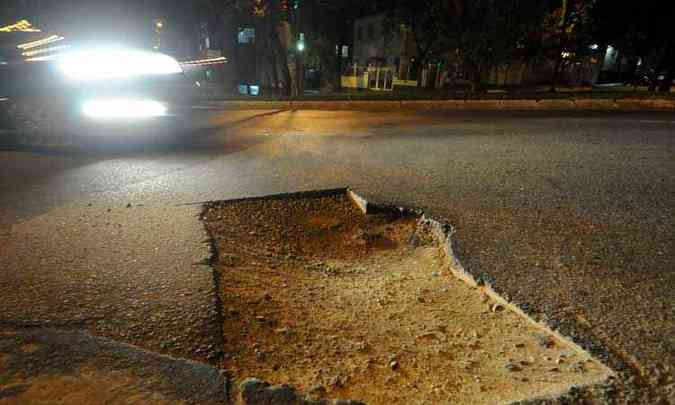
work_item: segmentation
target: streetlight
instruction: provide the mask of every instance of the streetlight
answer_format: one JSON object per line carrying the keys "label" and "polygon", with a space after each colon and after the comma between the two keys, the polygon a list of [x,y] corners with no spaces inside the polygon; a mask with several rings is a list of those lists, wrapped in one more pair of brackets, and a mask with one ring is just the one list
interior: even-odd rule
{"label": "streetlight", "polygon": [[155,28],[156,36],[156,42],[153,48],[157,50],[159,50],[161,46],[161,37],[162,31],[164,27],[164,22],[160,19],[156,19],[154,24]]}

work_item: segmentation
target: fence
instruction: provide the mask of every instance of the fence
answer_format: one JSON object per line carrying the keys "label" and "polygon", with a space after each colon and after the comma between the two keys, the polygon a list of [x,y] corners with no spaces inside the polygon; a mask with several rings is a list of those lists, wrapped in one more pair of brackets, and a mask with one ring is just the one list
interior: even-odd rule
{"label": "fence", "polygon": [[341,77],[342,86],[346,88],[361,89],[366,89],[378,91],[392,91],[394,86],[395,78],[393,69],[388,67],[376,67],[372,66],[364,67],[355,66],[347,68]]}
{"label": "fence", "polygon": [[346,67],[341,77],[342,87],[356,89],[365,89],[377,91],[391,91],[396,87],[413,87],[436,88],[442,88],[444,84],[443,82],[447,75],[448,71],[440,71],[436,65],[430,65],[421,70],[419,80],[408,65],[397,68],[393,67],[360,66],[356,65]]}

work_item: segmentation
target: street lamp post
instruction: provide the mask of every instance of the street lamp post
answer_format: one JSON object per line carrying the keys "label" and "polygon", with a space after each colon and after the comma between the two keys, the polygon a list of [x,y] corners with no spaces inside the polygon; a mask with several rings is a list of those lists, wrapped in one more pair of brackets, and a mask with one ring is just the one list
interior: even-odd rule
{"label": "street lamp post", "polygon": [[156,19],[154,25],[156,36],[156,41],[154,47],[158,51],[161,47],[161,36],[164,26],[164,22],[160,19]]}
{"label": "street lamp post", "polygon": [[298,97],[304,96],[304,52],[306,48],[305,41],[304,33],[300,33],[298,41],[296,45],[296,71],[297,93]]}

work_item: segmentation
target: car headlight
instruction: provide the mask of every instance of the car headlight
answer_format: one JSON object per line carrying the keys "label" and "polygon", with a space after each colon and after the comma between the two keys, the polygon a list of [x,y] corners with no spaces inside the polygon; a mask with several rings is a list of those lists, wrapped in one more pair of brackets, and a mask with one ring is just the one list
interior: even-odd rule
{"label": "car headlight", "polygon": [[81,81],[87,81],[117,79],[126,79],[139,76],[172,74],[183,72],[180,64],[172,57],[159,53],[128,49],[84,49],[70,52],[60,56],[58,60],[58,66],[61,72],[70,79]]}
{"label": "car headlight", "polygon": [[112,98],[110,99],[94,99],[85,101],[82,105],[82,111],[87,118],[104,120],[117,119],[138,119],[160,117],[167,114],[167,107],[158,101],[143,99]]}

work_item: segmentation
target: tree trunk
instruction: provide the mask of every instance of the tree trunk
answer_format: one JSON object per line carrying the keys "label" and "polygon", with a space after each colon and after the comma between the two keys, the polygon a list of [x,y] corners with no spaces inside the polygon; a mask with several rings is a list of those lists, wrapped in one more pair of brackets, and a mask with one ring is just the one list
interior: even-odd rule
{"label": "tree trunk", "polygon": [[276,53],[273,49],[267,49],[267,60],[268,60],[271,77],[272,84],[275,90],[278,91],[280,86],[279,71],[277,62]]}
{"label": "tree trunk", "polygon": [[[409,65],[409,73],[411,70],[414,72],[418,87],[421,85],[421,76],[423,65],[417,58],[413,61],[411,68]],[[408,80],[410,80],[410,77],[408,77]]]}
{"label": "tree trunk", "polygon": [[296,93],[298,97],[302,97],[304,94],[304,89],[305,79],[304,75],[305,71],[304,66],[304,58],[302,52],[297,52],[295,61],[296,73],[295,78],[296,84]]}
{"label": "tree trunk", "polygon": [[338,48],[337,57],[335,61],[335,71],[333,77],[333,87],[334,91],[341,91],[342,89],[341,79],[343,68],[342,45],[338,44]]}
{"label": "tree trunk", "polygon": [[284,46],[282,44],[278,34],[278,30],[273,30],[272,35],[272,39],[274,50],[276,53],[276,58],[280,68],[281,68],[283,87],[282,95],[289,96],[292,94],[292,88],[293,84],[288,64],[288,60],[287,53]]}
{"label": "tree trunk", "polygon": [[479,94],[485,92],[485,87],[482,80],[482,64],[480,63],[468,62],[467,65],[471,72],[471,76],[470,81],[471,81],[472,91]]}
{"label": "tree trunk", "polygon": [[528,69],[529,65],[529,61],[522,61],[521,64],[519,74],[520,86],[523,87],[526,85],[526,76]]}
{"label": "tree trunk", "polygon": [[672,83],[675,78],[675,43],[671,42],[668,47],[663,63],[663,67],[666,71],[664,79],[660,84],[659,89],[660,92],[670,92],[671,86],[672,88]]}
{"label": "tree trunk", "polygon": [[556,60],[553,71],[550,84],[549,92],[556,93],[559,80],[561,68],[562,68],[563,60],[562,55],[562,51],[557,52]]}
{"label": "tree trunk", "polygon": [[486,89],[484,82],[483,84],[482,76],[483,70],[481,64],[479,64],[475,73],[474,82],[474,92],[480,94],[481,94],[485,93]]}

